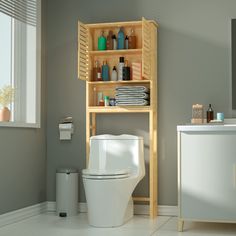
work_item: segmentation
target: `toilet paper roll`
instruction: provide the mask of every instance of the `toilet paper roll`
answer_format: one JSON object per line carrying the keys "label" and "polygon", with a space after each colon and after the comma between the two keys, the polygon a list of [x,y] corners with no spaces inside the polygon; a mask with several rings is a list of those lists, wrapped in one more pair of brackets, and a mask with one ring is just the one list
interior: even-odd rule
{"label": "toilet paper roll", "polygon": [[71,138],[71,131],[60,131],[60,140],[70,140]]}

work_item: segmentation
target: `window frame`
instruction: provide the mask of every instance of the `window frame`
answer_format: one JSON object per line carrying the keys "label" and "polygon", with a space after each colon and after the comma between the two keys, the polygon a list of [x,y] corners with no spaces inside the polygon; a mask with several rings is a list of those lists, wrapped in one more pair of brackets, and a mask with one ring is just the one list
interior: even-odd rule
{"label": "window frame", "polygon": [[[11,127],[32,128],[40,128],[41,126],[41,30],[42,20],[41,16],[42,12],[41,11],[41,7],[42,1],[37,1],[37,16],[36,37],[36,76],[35,87],[36,85],[35,92],[35,121],[34,123],[30,123],[25,120],[20,122],[18,121],[0,122],[0,127]],[[17,82],[18,86],[26,82],[19,81],[15,81],[11,84],[15,86]],[[17,112],[17,109],[21,109],[22,105],[21,104],[16,108],[15,106],[12,111],[13,113]],[[22,92],[19,98],[20,99],[22,99]],[[24,107],[26,107],[26,104],[24,104]],[[26,100],[24,96],[23,99],[25,99]],[[15,71],[15,66],[14,69]]]}

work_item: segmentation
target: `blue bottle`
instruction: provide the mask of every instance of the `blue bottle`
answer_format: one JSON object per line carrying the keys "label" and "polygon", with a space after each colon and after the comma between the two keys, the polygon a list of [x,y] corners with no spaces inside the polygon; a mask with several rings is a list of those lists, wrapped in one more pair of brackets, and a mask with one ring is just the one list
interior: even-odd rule
{"label": "blue bottle", "polygon": [[117,49],[120,49],[121,50],[125,48],[125,44],[124,46],[125,42],[125,38],[123,30],[123,28],[121,27],[118,33],[118,37],[117,42],[118,40],[117,45]]}
{"label": "blue bottle", "polygon": [[103,61],[102,70],[102,80],[105,81],[109,81],[109,67],[106,61]]}

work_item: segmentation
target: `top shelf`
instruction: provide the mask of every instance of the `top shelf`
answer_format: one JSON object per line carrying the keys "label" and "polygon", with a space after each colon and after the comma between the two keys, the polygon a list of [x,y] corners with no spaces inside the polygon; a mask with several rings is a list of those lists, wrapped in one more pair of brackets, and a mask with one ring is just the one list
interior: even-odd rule
{"label": "top shelf", "polygon": [[[109,28],[126,27],[141,26],[142,26],[142,21],[129,21],[127,22],[117,22],[101,23],[91,24],[87,24],[85,25],[91,29],[94,29]],[[157,27],[158,27],[158,24],[153,20],[147,20],[147,22],[151,22],[152,23]]]}

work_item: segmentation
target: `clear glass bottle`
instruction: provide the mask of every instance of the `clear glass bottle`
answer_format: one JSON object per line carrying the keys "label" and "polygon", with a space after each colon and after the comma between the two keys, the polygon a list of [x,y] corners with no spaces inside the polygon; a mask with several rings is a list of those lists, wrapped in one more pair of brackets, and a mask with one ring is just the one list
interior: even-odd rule
{"label": "clear glass bottle", "polygon": [[97,81],[101,80],[101,68],[99,67],[99,63],[96,59],[95,63],[95,67],[93,69],[93,81]]}
{"label": "clear glass bottle", "polygon": [[207,123],[208,123],[212,120],[214,119],[214,112],[210,103],[207,111]]}
{"label": "clear glass bottle", "polygon": [[135,30],[131,29],[131,32],[128,38],[128,48],[131,49],[136,49],[136,36],[134,35],[134,31]]}

